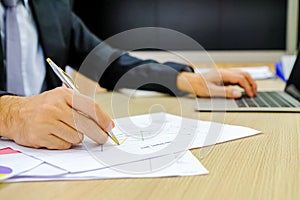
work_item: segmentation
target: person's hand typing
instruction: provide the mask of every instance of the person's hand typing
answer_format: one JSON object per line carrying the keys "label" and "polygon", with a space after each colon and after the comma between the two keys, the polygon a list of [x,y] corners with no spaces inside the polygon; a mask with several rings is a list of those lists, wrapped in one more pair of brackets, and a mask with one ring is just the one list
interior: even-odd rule
{"label": "person's hand typing", "polygon": [[225,85],[237,85],[243,88],[247,96],[252,97],[256,96],[257,92],[257,86],[255,82],[248,73],[239,70],[225,69],[220,69],[218,70],[212,70],[209,72],[201,74],[198,74],[186,72],[182,72],[178,74],[177,81],[177,87],[181,90],[194,94],[201,97],[218,97],[237,98],[241,97],[241,93],[238,89],[231,87]]}
{"label": "person's hand typing", "polygon": [[70,89],[61,87],[43,93],[36,96],[26,97],[10,96],[8,95],[0,97],[0,135],[13,140],[20,145],[37,148],[60,149],[67,149],[71,148],[72,144],[77,144],[81,142],[84,134],[88,136],[100,144],[106,143],[107,135],[104,131],[110,131],[114,126],[112,119],[103,111],[97,103],[88,97],[77,93]]}

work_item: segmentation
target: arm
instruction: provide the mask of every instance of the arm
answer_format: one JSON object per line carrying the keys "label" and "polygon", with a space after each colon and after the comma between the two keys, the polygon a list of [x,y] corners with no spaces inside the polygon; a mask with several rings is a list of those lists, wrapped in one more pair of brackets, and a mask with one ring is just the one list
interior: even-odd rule
{"label": "arm", "polygon": [[0,97],[4,95],[11,95],[11,94],[5,91],[1,91],[0,89]]}
{"label": "arm", "polygon": [[180,71],[185,71],[190,68],[187,66],[182,64],[170,62],[164,63],[159,63],[153,60],[144,60],[138,59],[127,54],[125,54],[119,58],[115,61],[112,64],[109,68],[107,68],[100,80],[100,85],[110,90],[116,89],[124,87],[127,88],[150,90],[181,96],[187,93],[179,89],[176,85],[176,80],[178,75]]}
{"label": "arm", "polygon": [[[70,44],[72,44],[69,65],[73,67],[81,73],[95,81],[99,82],[101,86],[110,90],[117,89],[122,87],[131,88],[139,87],[140,89],[151,90],[172,94],[181,95],[186,93],[179,90],[176,85],[176,80],[179,72],[183,71],[188,66],[181,64],[169,62],[163,64],[153,60],[143,60],[133,57],[121,50],[113,48],[100,40],[93,34],[89,30],[77,16],[73,13],[72,18],[72,35]],[[85,65],[79,69],[78,63],[80,63],[88,56],[88,61],[85,60]],[[126,80],[120,81],[120,80],[126,73]],[[93,49],[93,55],[89,54]],[[146,85],[141,83],[151,83]]]}
{"label": "arm", "polygon": [[[88,63],[84,64],[89,68],[79,69],[80,72],[95,81],[99,82],[101,86],[111,90],[123,87],[128,88],[138,88],[148,90],[152,90],[177,95],[181,95],[186,94],[186,92],[206,97],[213,96],[225,96],[231,98],[236,98],[241,96],[241,92],[230,87],[223,87],[221,83],[228,84],[238,85],[245,89],[247,95],[251,97],[256,95],[256,85],[252,78],[247,74],[236,70],[232,71],[228,70],[219,70],[220,76],[218,76],[212,72],[201,75],[190,73],[183,73],[188,66],[176,63],[159,63],[153,60],[143,60],[135,58],[124,52],[111,47],[100,40],[88,30],[79,18],[73,13],[73,33],[74,49],[77,53],[71,58],[80,58],[84,59],[84,55],[89,54],[92,48],[97,47],[93,51],[94,56],[89,55]],[[221,91],[225,91],[224,95]]]}

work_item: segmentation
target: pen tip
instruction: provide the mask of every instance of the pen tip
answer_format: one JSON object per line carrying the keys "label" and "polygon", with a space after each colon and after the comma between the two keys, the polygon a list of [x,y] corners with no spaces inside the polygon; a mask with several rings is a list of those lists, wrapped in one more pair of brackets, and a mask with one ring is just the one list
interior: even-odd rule
{"label": "pen tip", "polygon": [[120,145],[119,141],[118,140],[115,135],[114,135],[112,131],[109,131],[108,134],[113,141],[118,145]]}
{"label": "pen tip", "polygon": [[46,59],[46,60],[48,63],[53,61],[49,58]]}
{"label": "pen tip", "polygon": [[120,144],[116,137],[112,137],[112,139],[117,145],[121,145]]}

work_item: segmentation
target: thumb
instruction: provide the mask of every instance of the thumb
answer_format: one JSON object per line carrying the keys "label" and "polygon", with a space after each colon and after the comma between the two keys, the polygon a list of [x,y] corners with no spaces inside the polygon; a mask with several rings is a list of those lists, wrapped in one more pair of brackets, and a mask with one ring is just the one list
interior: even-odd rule
{"label": "thumb", "polygon": [[229,98],[240,98],[242,95],[241,91],[237,89],[228,87],[225,87],[226,97]]}
{"label": "thumb", "polygon": [[236,98],[240,98],[242,95],[241,91],[235,88],[229,87],[220,86],[216,86],[212,88],[211,92],[211,96],[214,97],[219,97]]}

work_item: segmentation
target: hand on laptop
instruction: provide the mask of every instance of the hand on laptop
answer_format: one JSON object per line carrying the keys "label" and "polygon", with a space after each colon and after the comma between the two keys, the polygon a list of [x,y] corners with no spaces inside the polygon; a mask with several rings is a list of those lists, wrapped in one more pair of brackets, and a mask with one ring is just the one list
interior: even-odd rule
{"label": "hand on laptop", "polygon": [[257,86],[255,82],[248,73],[239,70],[229,69],[219,69],[217,70],[212,70],[209,72],[201,74],[198,74],[186,72],[181,72],[178,76],[177,81],[177,85],[179,89],[196,95],[202,97],[221,97],[234,98],[238,98],[242,95],[240,90],[229,86],[230,85],[237,85],[243,88],[246,94],[250,97],[256,96],[257,92]]}

